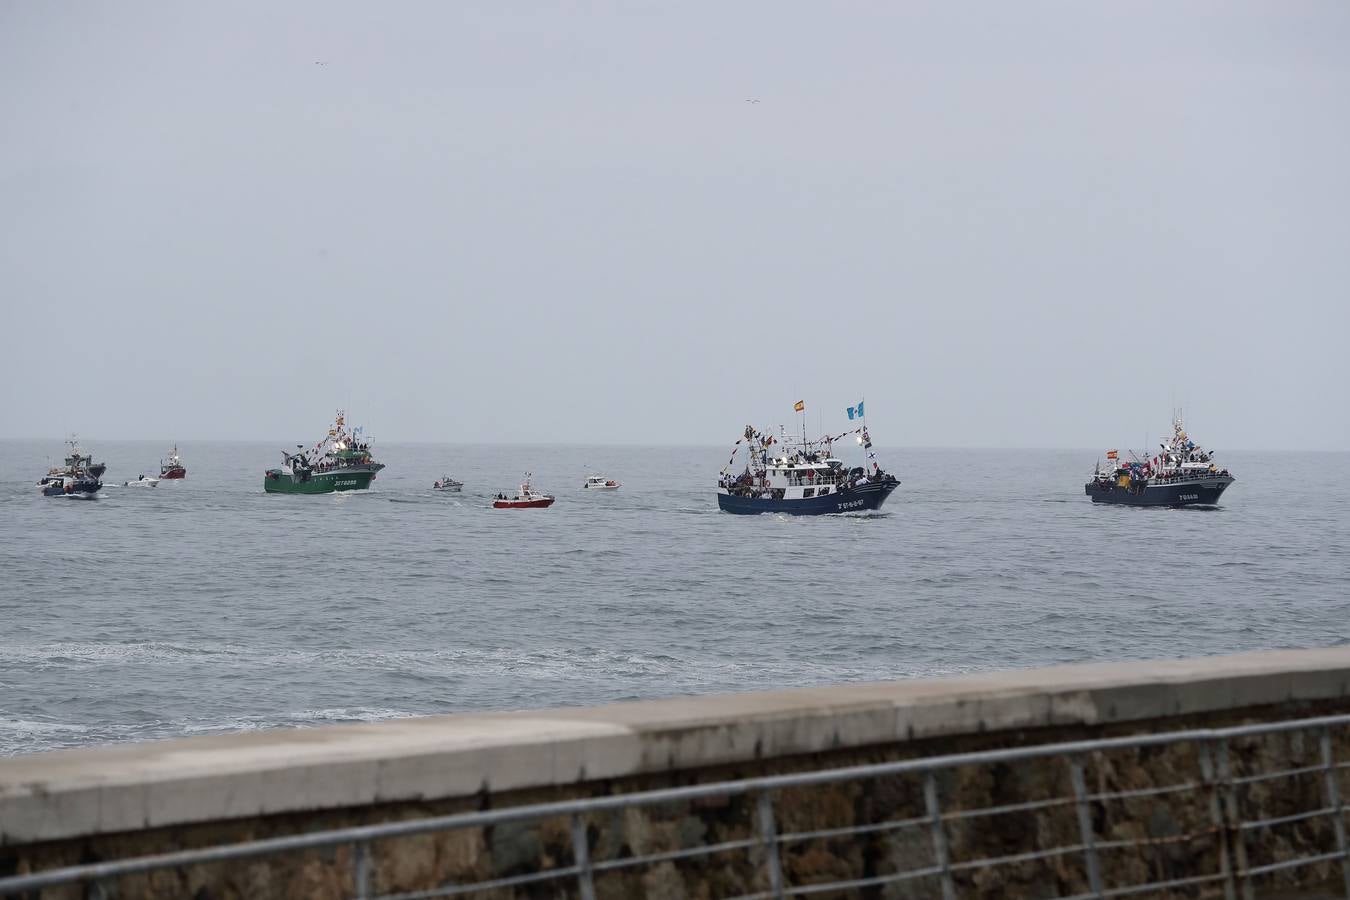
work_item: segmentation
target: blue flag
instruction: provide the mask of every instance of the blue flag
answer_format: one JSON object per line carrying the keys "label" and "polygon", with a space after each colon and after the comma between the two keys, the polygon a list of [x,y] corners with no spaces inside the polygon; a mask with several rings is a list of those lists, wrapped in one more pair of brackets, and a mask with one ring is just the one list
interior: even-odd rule
{"label": "blue flag", "polygon": [[861,400],[856,407],[849,407],[847,410],[848,417],[851,421],[856,418],[862,418],[864,415],[864,404]]}

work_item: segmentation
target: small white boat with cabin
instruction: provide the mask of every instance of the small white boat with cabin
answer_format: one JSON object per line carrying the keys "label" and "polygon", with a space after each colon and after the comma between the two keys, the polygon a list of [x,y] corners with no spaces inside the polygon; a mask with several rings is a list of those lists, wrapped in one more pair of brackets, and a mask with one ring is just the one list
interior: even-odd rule
{"label": "small white boat with cabin", "polygon": [[619,489],[621,484],[615,480],[610,479],[603,475],[589,475],[582,487],[587,490],[600,491],[613,491]]}

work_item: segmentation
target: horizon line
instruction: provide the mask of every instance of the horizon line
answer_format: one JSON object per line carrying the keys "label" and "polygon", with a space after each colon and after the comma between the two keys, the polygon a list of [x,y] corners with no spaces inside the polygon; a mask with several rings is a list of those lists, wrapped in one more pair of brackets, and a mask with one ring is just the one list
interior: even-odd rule
{"label": "horizon line", "polygon": [[[673,442],[655,443],[619,441],[589,442],[563,441],[496,441],[486,440],[464,441],[416,439],[390,440],[375,438],[376,444],[387,445],[465,446],[470,447],[493,446],[520,447],[602,447],[641,448],[658,447],[707,449],[733,446],[728,444]],[[1084,447],[1029,445],[956,444],[950,445],[915,444],[880,445],[880,447],[898,450],[970,450],[1015,451],[1092,452],[1103,454],[1107,451]],[[1300,447],[1227,447],[1221,452],[1306,453],[1350,453],[1350,448]],[[268,444],[276,443],[289,444],[294,442],[265,438],[209,438],[168,439],[167,443]],[[68,438],[34,437],[7,437],[0,437],[0,443],[47,443],[64,444]],[[108,438],[88,440],[102,440],[113,443],[163,444],[167,439],[153,438]],[[1122,445],[1121,449],[1131,453],[1135,450]]]}

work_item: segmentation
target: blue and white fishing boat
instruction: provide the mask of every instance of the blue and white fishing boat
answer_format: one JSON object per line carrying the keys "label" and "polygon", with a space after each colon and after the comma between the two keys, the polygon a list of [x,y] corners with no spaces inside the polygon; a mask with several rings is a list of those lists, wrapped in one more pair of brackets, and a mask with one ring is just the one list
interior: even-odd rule
{"label": "blue and white fishing boat", "polygon": [[36,484],[43,496],[62,496],[86,499],[94,499],[103,486],[100,479],[107,466],[102,463],[94,463],[91,456],[82,453],[73,434],[67,442],[71,453],[64,458],[64,465],[51,468]]}
{"label": "blue and white fishing boat", "polygon": [[[877,511],[901,482],[880,468],[865,423],[856,429],[813,441],[788,437],[781,425],[777,437],[747,425],[718,481],[717,503],[722,511],[741,514],[776,513],[796,515],[820,515]],[[852,436],[866,455],[863,465],[850,467],[833,453],[835,443]],[[737,453],[746,450],[743,470],[738,474],[733,471]],[[850,419],[862,417],[863,403],[848,410]],[[795,411],[804,412],[804,405],[799,402]]]}
{"label": "blue and white fishing boat", "polygon": [[1224,492],[1235,480],[1227,468],[1219,467],[1213,451],[1199,446],[1186,432],[1180,412],[1173,416],[1173,438],[1160,444],[1160,453],[1142,458],[1132,452],[1130,461],[1121,460],[1117,449],[1106,452],[1108,466],[1104,469],[1099,460],[1092,477],[1085,485],[1085,493],[1096,503],[1151,507],[1216,506]]}

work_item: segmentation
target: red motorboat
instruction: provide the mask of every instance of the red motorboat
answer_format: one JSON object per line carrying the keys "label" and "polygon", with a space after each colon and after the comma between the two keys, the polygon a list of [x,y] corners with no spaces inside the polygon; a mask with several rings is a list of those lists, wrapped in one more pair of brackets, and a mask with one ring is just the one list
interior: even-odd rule
{"label": "red motorboat", "polygon": [[165,479],[184,479],[186,475],[186,469],[183,465],[175,444],[171,449],[167,460],[161,460],[161,473],[160,478]]}
{"label": "red motorboat", "polygon": [[555,496],[536,491],[532,487],[530,480],[531,476],[527,473],[525,480],[520,486],[517,495],[510,497],[500,493],[493,499],[493,508],[500,509],[516,509],[547,508],[555,502]]}

